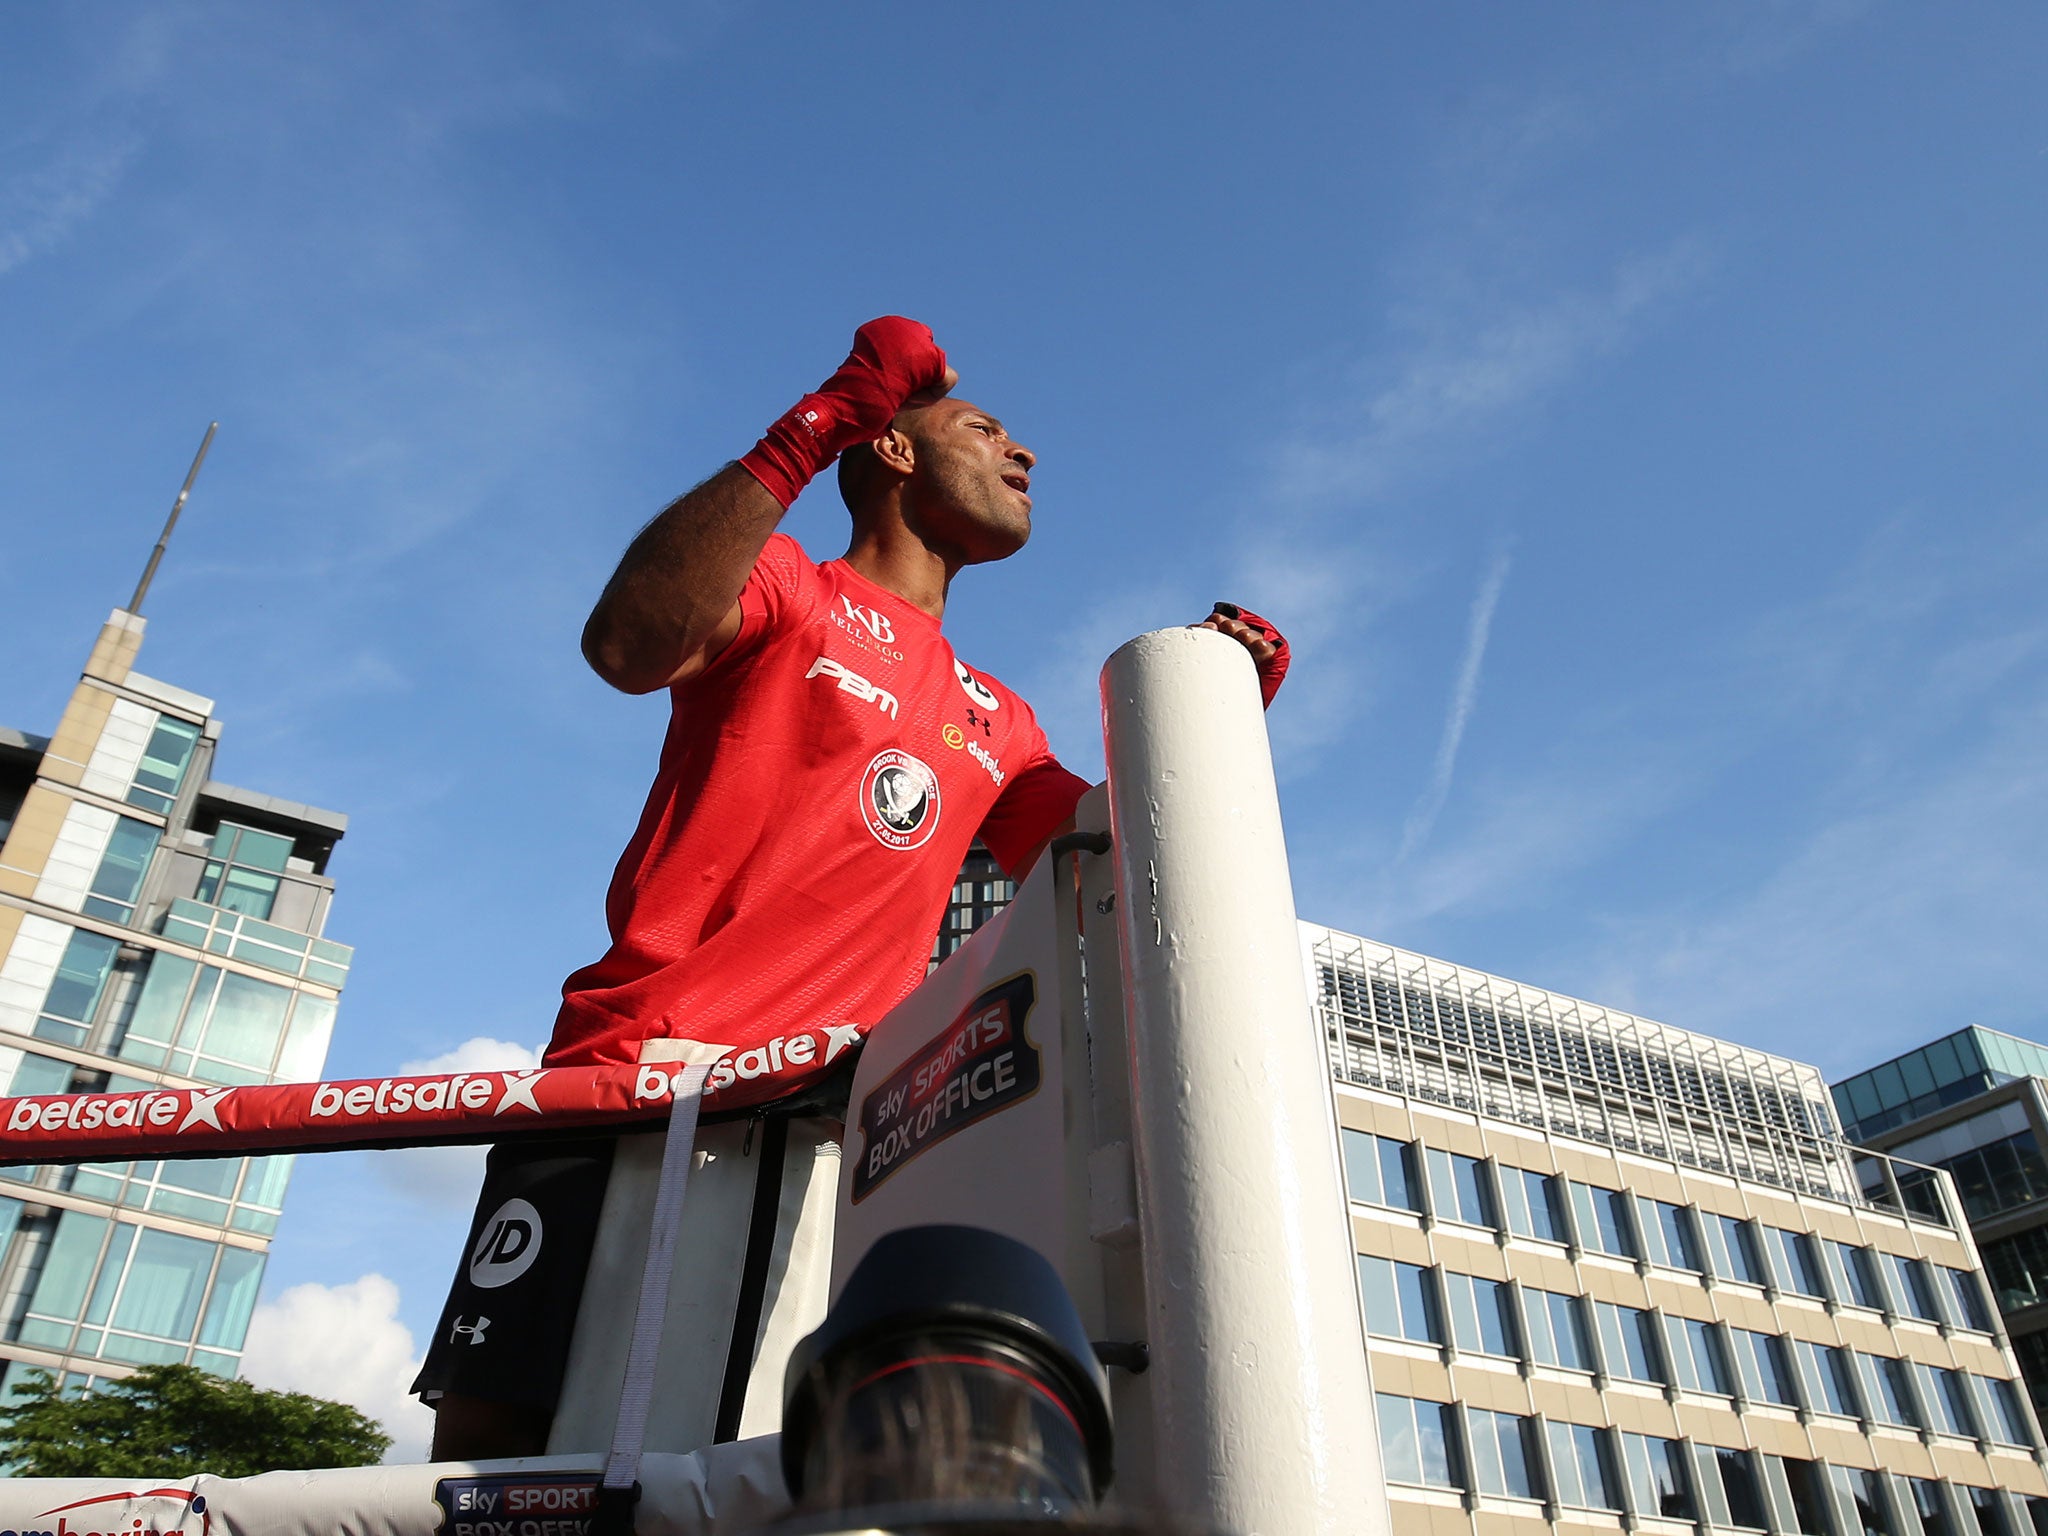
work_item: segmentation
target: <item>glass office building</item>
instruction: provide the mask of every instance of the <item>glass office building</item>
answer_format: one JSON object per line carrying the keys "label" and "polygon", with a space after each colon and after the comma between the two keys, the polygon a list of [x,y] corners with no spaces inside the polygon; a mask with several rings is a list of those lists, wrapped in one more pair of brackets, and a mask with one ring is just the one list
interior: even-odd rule
{"label": "glass office building", "polygon": [[[2038,1413],[2048,1414],[2048,1157],[2048,1049],[2037,1043],[1972,1025],[1841,1081],[1832,1090],[1848,1136],[1865,1146],[1944,1171],[1952,1181]],[[1931,1173],[1901,1181],[1901,1196],[1918,1210],[1931,1204]]]}
{"label": "glass office building", "polygon": [[[133,670],[144,621],[120,609],[111,616],[52,737],[0,730],[0,1090],[9,1096],[303,1080],[320,1074],[352,951],[322,937],[334,889],[325,867],[347,819],[335,813],[232,787],[211,777],[220,728],[211,701]],[[290,1175],[290,1157],[0,1168],[0,1388],[38,1366],[76,1380],[117,1375],[139,1364],[182,1362],[233,1375]]]}
{"label": "glass office building", "polygon": [[1303,951],[1331,1064],[1388,1494],[1396,1536],[1589,1529],[1692,1533],[1710,1529],[1824,1536],[2037,1536],[2048,1508],[2042,1444],[1950,1177],[1865,1153],[1842,1139],[1826,1084],[1814,1067],[1306,923]]}

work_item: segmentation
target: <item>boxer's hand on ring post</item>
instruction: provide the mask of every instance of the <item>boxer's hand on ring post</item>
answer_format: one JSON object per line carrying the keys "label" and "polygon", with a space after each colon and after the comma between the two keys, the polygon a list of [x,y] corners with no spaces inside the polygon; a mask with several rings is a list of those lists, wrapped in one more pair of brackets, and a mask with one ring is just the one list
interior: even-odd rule
{"label": "boxer's hand on ring post", "polygon": [[1220,610],[1193,627],[1209,629],[1228,636],[1238,641],[1250,652],[1255,664],[1267,661],[1277,654],[1278,647],[1265,637],[1265,633]]}
{"label": "boxer's hand on ring post", "polygon": [[1290,648],[1284,636],[1263,616],[1228,602],[1218,602],[1209,617],[1194,627],[1206,628],[1228,636],[1244,646],[1252,659],[1258,676],[1262,705],[1270,706],[1279,690],[1291,663]]}

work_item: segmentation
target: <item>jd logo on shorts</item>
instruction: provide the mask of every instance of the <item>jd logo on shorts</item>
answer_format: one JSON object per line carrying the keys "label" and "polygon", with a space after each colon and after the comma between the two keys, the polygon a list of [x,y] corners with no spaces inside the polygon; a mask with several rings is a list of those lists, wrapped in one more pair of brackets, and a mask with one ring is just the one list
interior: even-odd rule
{"label": "jd logo on shorts", "polygon": [[486,1222],[481,1236],[469,1259],[468,1272],[471,1283],[480,1288],[495,1288],[507,1284],[523,1275],[538,1256],[542,1242],[542,1220],[536,1208],[524,1199],[514,1198],[505,1202]]}

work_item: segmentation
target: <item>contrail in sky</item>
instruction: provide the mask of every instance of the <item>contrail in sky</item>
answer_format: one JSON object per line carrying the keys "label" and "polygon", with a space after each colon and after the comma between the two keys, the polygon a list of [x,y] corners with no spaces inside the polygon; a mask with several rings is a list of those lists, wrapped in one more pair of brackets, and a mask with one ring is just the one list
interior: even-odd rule
{"label": "contrail in sky", "polygon": [[1505,546],[1494,553],[1471,608],[1464,652],[1449,705],[1430,781],[1406,820],[1396,862],[1402,862],[1427,838],[1447,799],[1463,734],[1476,703],[1479,679],[1494,612],[1511,563]]}

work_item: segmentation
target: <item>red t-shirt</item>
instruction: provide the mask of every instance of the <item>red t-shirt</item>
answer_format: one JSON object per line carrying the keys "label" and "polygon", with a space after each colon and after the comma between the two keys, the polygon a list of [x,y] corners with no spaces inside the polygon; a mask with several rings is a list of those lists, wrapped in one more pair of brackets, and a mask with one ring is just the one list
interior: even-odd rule
{"label": "red t-shirt", "polygon": [[920,981],[958,869],[977,834],[1010,870],[1070,814],[1086,783],[1057,764],[1029,706],[1001,683],[960,663],[933,618],[837,561],[814,564],[791,537],[771,536],[740,596],[742,623],[734,642],[700,676],[676,687],[656,781],[606,898],[611,950],[567,980],[547,1064],[635,1062],[643,1040],[669,1036],[731,1046],[707,1087],[716,1108],[779,1098],[818,1074]]}

